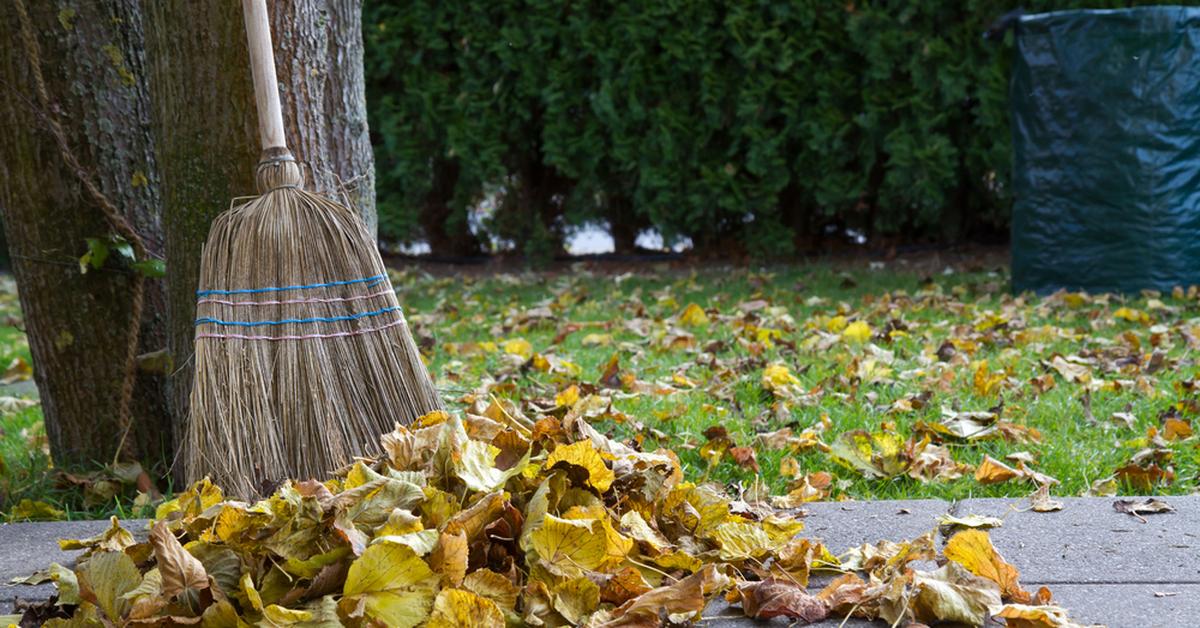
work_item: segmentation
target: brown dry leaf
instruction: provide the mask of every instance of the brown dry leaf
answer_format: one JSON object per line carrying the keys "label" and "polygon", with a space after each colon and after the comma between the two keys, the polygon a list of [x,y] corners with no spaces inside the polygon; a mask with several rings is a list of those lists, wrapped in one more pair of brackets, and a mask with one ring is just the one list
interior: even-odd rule
{"label": "brown dry leaf", "polygon": [[1174,513],[1175,509],[1164,501],[1156,498],[1148,498],[1142,502],[1136,502],[1132,500],[1118,500],[1113,502],[1114,509],[1118,512],[1125,513],[1135,517],[1143,523],[1148,521],[1140,515],[1149,514]]}
{"label": "brown dry leaf", "polygon": [[1015,468],[1009,466],[985,454],[984,459],[976,469],[975,480],[981,484],[991,484],[1003,482],[1014,479],[1022,479],[1038,485],[1056,485],[1060,482],[1052,477],[1029,468],[1019,459]]}
{"label": "brown dry leaf", "polygon": [[731,584],[730,578],[719,571],[715,565],[708,564],[697,572],[673,584],[653,589],[613,610],[608,621],[598,626],[612,628],[620,626],[658,626],[663,615],[672,623],[692,621],[699,617],[706,605],[706,597],[721,591]]}
{"label": "brown dry leaf", "polygon": [[829,607],[832,615],[843,616],[856,610],[863,605],[867,598],[868,584],[854,573],[844,573],[833,580],[817,593],[817,597],[825,601]]}
{"label": "brown dry leaf", "polygon": [[1090,369],[1086,363],[1082,363],[1082,360],[1076,356],[1069,356],[1067,359],[1060,355],[1055,355],[1048,364],[1044,363],[1045,365],[1059,373],[1066,381],[1073,383],[1086,383],[1090,378]]}
{"label": "brown dry leaf", "polygon": [[460,526],[454,525],[449,525],[440,532],[437,543],[428,559],[429,565],[434,571],[441,574],[444,581],[453,587],[461,586],[467,570],[469,553],[467,536]]}
{"label": "brown dry leaf", "polygon": [[735,463],[742,467],[757,473],[760,471],[755,450],[749,447],[739,446],[730,448],[727,453],[733,459]]}
{"label": "brown dry leaf", "polygon": [[1183,440],[1189,438],[1193,435],[1193,430],[1189,422],[1176,418],[1167,418],[1163,423],[1161,430],[1163,439],[1169,442]]}
{"label": "brown dry leaf", "polygon": [[987,455],[975,470],[975,480],[981,484],[992,484],[1004,482],[1010,480],[1019,476],[1019,473],[1011,467]]}
{"label": "brown dry leaf", "polygon": [[1064,506],[1062,502],[1052,499],[1049,484],[1042,484],[1029,497],[1031,510],[1038,512],[1048,512],[1061,510]]}
{"label": "brown dry leaf", "polygon": [[1158,486],[1164,484],[1168,485],[1173,482],[1175,475],[1173,469],[1160,467],[1156,462],[1143,466],[1131,462],[1131,463],[1117,469],[1114,473],[1117,480],[1125,482],[1136,490],[1143,492],[1151,492]]}
{"label": "brown dry leaf", "polygon": [[627,566],[620,570],[606,581],[600,591],[600,600],[604,602],[619,606],[649,591],[651,588],[637,569]]}
{"label": "brown dry leaf", "polygon": [[921,442],[914,447],[914,451],[910,454],[912,461],[907,471],[907,475],[924,483],[950,481],[960,478],[971,470],[969,466],[958,462],[953,459],[948,448],[944,446],[931,444],[928,435]]}
{"label": "brown dry leaf", "polygon": [[209,584],[208,575],[202,563],[185,549],[162,521],[154,523],[150,535],[150,539],[162,581],[161,589],[164,596],[173,597],[188,589],[197,590],[208,588]]}
{"label": "brown dry leaf", "polygon": [[791,581],[774,578],[756,582],[740,582],[735,589],[730,591],[727,598],[730,602],[740,603],[746,616],[752,618],[762,620],[781,617],[797,620],[803,623],[813,623],[823,620],[829,615],[830,609],[828,602],[807,592],[805,588]]}

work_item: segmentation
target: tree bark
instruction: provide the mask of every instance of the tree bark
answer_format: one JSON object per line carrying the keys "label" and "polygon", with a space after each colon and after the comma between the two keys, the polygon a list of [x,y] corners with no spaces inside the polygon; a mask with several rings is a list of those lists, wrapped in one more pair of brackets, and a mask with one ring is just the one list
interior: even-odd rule
{"label": "tree bark", "polygon": [[[163,186],[170,311],[170,349],[176,367],[172,380],[172,396],[179,417],[185,417],[192,383],[193,323],[201,248],[213,218],[229,207],[232,198],[255,194],[253,175],[260,151],[242,10],[239,2],[165,2],[142,0],[150,28],[147,36],[159,165]],[[344,201],[342,186],[374,232],[375,215],[373,162],[366,120],[359,2],[348,0],[280,0],[269,4],[288,146],[300,161],[310,164],[307,187]]]}
{"label": "tree bark", "polygon": [[285,126],[288,132],[290,148],[297,159],[309,165],[307,175],[315,188],[359,211],[373,236],[377,233],[374,185],[374,163],[368,130],[363,63],[363,42],[361,20],[361,0],[280,0],[269,5]]}
{"label": "tree bark", "polygon": [[[158,173],[151,134],[149,97],[146,85],[143,20],[136,0],[100,0],[68,4],[27,2],[53,111],[44,111],[34,91],[28,52],[19,41],[20,24],[13,9],[0,10],[0,26],[10,39],[0,52],[0,117],[6,129],[0,136],[0,205],[18,287],[52,455],[57,466],[73,466],[112,461],[122,435],[118,408],[123,379],[133,271],[113,254],[102,268],[81,273],[79,262],[88,238],[106,238],[112,231],[98,208],[82,191],[78,175],[68,169],[46,125],[47,115],[57,118],[86,173],[123,213],[142,237],[150,255],[161,258],[163,247]],[[171,422],[163,376],[139,374],[132,407],[134,421],[129,437],[142,461],[168,460],[171,450]],[[145,306],[140,328],[140,351],[153,351],[165,346],[165,309],[163,281],[148,279],[145,285]]]}

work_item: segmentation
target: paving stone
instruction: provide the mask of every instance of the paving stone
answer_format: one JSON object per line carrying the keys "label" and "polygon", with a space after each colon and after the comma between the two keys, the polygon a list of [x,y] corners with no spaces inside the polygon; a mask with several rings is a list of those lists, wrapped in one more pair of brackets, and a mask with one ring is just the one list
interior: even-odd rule
{"label": "paving stone", "polygon": [[[110,526],[109,520],[81,521],[34,523],[16,523],[0,525],[0,614],[12,612],[14,600],[39,601],[46,599],[55,592],[52,584],[32,585],[9,585],[11,579],[25,577],[56,562],[68,566],[73,565],[78,551],[65,552],[59,549],[57,540],[87,538],[102,532]],[[147,522],[143,520],[122,521],[123,526],[141,540],[145,538]]]}
{"label": "paving stone", "polygon": [[1004,526],[989,531],[993,542],[1006,559],[1020,570],[1022,582],[1065,583],[1175,583],[1200,584],[1200,497],[1161,497],[1178,512],[1145,516],[1146,522],[1113,509],[1112,503],[1117,498],[1057,498],[1065,504],[1062,511],[1041,513],[1026,510],[1029,502],[1021,499],[972,499],[957,503],[954,513],[959,516],[972,514],[996,516],[1004,519]]}
{"label": "paving stone", "polygon": [[936,527],[936,518],[950,510],[950,504],[939,500],[912,500],[908,501],[844,502],[816,502],[804,505],[808,515],[804,518],[805,530],[801,532],[802,536],[821,539],[832,552],[839,554],[849,548],[882,540],[901,541],[914,539]]}
{"label": "paving stone", "polygon": [[[1072,620],[1083,625],[1099,624],[1114,628],[1134,627],[1143,628],[1177,628],[1197,625],[1200,620],[1200,584],[1094,584],[1047,584],[1053,594],[1055,604],[1067,609]],[[1041,584],[1023,582],[1026,588],[1036,590]],[[1175,595],[1155,597],[1155,593]]]}

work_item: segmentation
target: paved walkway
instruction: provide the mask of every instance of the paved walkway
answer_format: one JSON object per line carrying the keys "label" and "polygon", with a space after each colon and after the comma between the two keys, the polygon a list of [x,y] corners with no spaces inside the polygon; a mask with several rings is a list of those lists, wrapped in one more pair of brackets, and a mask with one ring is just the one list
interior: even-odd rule
{"label": "paved walkway", "polygon": [[[911,539],[931,529],[940,514],[997,516],[1005,520],[1003,526],[990,531],[994,543],[1005,558],[1020,570],[1022,585],[1030,591],[1044,585],[1051,589],[1056,603],[1069,609],[1074,621],[1115,627],[1178,627],[1200,625],[1200,497],[1163,497],[1177,512],[1145,516],[1145,522],[1113,510],[1112,499],[1059,498],[1066,505],[1062,511],[1046,513],[1022,511],[1028,503],[1018,499],[974,499],[951,504],[937,500],[828,503],[809,504],[806,535],[821,538],[835,554],[847,548],[884,539],[899,541]],[[56,561],[68,564],[73,555],[58,551],[56,539],[89,537],[106,528],[107,521],[0,525],[0,584]],[[788,624],[781,620],[753,624],[740,616],[740,610],[717,601],[705,613],[705,626],[716,627]],[[15,598],[45,599],[53,589],[50,585],[30,586],[0,586],[0,614],[9,613]],[[841,620],[831,620],[816,625],[831,628],[841,624]],[[846,626],[882,626],[866,622],[847,621]],[[127,528],[141,532],[145,526],[131,522]]]}

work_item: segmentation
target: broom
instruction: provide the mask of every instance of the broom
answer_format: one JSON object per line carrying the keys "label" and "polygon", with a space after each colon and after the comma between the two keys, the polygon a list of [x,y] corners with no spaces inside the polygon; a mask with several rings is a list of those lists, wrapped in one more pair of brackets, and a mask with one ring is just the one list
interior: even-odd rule
{"label": "broom", "polygon": [[265,0],[243,0],[263,153],[256,174],[258,196],[216,217],[202,251],[195,337],[195,374],[185,441],[181,454],[188,482],[207,476],[233,494],[248,498],[265,493],[282,479],[321,477],[359,455],[377,452],[379,435],[442,406],[411,335],[376,246],[357,212],[303,189],[303,174],[286,145]]}

